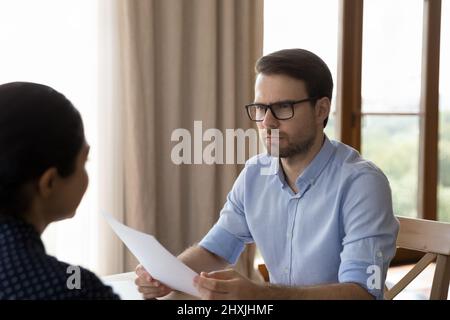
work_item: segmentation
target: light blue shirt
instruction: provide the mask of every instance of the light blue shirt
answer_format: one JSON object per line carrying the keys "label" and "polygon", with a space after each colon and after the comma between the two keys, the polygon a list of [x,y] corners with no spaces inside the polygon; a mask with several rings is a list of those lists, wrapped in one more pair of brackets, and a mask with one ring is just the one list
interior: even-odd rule
{"label": "light blue shirt", "polygon": [[357,151],[346,145],[326,138],[320,151],[296,181],[299,193],[295,194],[287,183],[278,159],[264,154],[256,156],[248,161],[230,191],[218,221],[198,245],[222,257],[231,264],[235,264],[246,244],[256,243],[268,269],[271,283],[289,286],[303,286],[350,282],[359,284],[378,299],[382,299],[387,269],[395,253],[399,224],[393,213],[389,182],[381,170],[372,163],[363,159]]}

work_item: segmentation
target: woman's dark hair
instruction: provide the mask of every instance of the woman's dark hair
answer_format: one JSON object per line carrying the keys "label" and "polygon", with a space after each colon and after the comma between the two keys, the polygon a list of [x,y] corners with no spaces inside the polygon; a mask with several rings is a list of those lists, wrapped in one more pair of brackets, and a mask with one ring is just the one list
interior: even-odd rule
{"label": "woman's dark hair", "polygon": [[85,140],[82,120],[80,114],[66,97],[52,88],[41,84],[22,82],[16,82],[0,85],[0,215],[14,215],[19,216],[27,210],[31,200],[29,194],[24,190],[25,185],[36,180],[48,169],[52,167],[56,168],[60,176],[65,177],[70,176],[75,170],[77,156],[81,150]]}
{"label": "woman's dark hair", "polygon": [[[325,97],[332,99],[333,83],[331,72],[326,64],[320,57],[309,51],[302,49],[285,49],[267,55],[262,57],[257,61],[255,69],[257,74],[272,75],[285,75],[305,82],[305,86],[309,97],[316,97],[319,99]],[[324,121],[324,129],[328,121],[328,116]]]}

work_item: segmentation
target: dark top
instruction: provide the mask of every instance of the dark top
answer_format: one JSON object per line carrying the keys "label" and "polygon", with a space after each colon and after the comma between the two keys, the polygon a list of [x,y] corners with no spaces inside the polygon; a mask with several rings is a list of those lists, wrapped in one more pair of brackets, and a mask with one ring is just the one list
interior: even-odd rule
{"label": "dark top", "polygon": [[16,300],[14,299],[49,300],[72,299],[78,300],[93,299],[120,299],[109,286],[104,285],[95,274],[81,267],[73,267],[66,263],[58,261],[55,257],[46,254],[43,243],[38,233],[33,226],[20,219],[0,215],[0,299]]}

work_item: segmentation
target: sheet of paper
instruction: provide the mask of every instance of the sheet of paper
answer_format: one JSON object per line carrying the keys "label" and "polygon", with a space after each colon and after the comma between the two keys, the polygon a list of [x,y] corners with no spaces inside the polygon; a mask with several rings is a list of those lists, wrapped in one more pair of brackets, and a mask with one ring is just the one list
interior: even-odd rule
{"label": "sheet of paper", "polygon": [[153,277],[173,289],[187,293],[194,296],[199,297],[198,291],[193,284],[193,279],[197,273],[184,264],[174,256],[166,249],[152,236],[133,229],[123,224],[118,221],[108,213],[102,213],[113,230],[138,260]]}

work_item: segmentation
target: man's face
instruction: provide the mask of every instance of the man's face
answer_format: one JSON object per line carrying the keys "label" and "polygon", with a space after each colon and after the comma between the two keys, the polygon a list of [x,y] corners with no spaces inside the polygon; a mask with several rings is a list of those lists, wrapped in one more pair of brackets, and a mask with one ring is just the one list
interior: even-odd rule
{"label": "man's face", "polygon": [[[286,120],[279,120],[274,117],[270,110],[267,110],[263,121],[257,123],[260,135],[260,137],[271,155],[277,156],[276,150],[278,147],[279,153],[279,157],[284,158],[305,154],[309,151],[314,142],[318,132],[318,126],[321,120],[316,115],[315,108],[311,107],[311,102],[305,102],[294,105],[294,116]],[[299,100],[309,98],[305,86],[304,81],[295,79],[284,75],[270,75],[258,74],[255,85],[255,103],[269,104],[277,102]],[[279,142],[272,135],[274,129],[279,129]]]}

